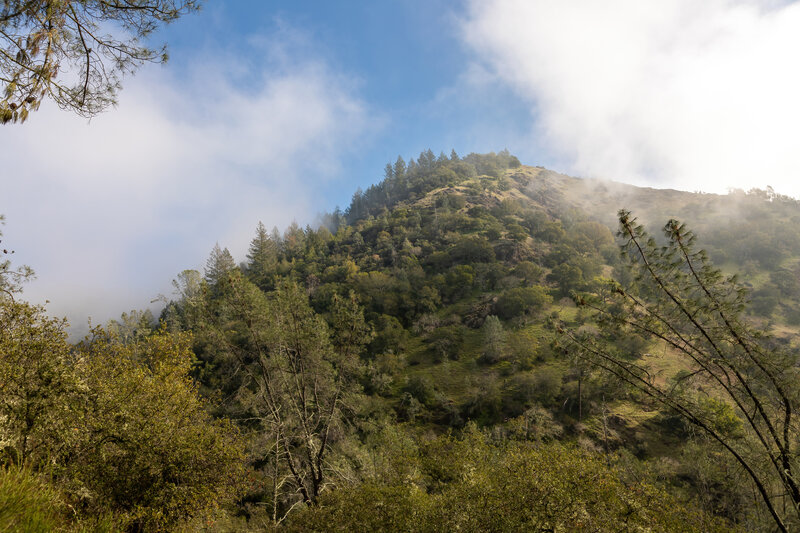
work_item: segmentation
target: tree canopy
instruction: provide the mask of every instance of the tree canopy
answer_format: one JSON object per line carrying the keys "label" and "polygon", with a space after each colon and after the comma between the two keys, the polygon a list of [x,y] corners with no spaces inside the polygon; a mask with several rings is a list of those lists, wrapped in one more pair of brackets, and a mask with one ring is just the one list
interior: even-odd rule
{"label": "tree canopy", "polygon": [[123,76],[133,72],[145,62],[163,62],[167,60],[166,47],[152,48],[144,42],[160,25],[171,22],[185,14],[199,9],[200,0],[2,0],[0,7],[0,123],[24,122],[32,111],[37,110],[44,99],[51,98],[60,108],[91,118],[115,103]]}

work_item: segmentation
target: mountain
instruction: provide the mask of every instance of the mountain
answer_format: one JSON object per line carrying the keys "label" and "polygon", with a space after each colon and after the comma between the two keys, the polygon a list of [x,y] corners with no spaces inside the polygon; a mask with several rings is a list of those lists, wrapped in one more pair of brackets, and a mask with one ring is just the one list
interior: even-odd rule
{"label": "mountain", "polygon": [[800,498],[797,414],[800,401],[800,360],[796,343],[800,314],[800,210],[796,201],[768,189],[717,195],[651,189],[571,177],[523,164],[509,153],[437,156],[428,149],[415,160],[388,163],[383,181],[355,194],[349,207],[322,215],[316,228],[292,225],[282,233],[258,224],[245,261],[238,265],[228,250],[216,244],[203,271],[185,270],[175,278],[175,294],[156,324],[151,312],[128,312],[74,345],[67,340],[65,323],[19,297],[18,281],[29,274],[6,263],[0,274],[0,501],[0,529],[78,530],[151,531],[574,531],[790,531],[800,529]]}
{"label": "mountain", "polygon": [[[571,295],[601,293],[608,278],[631,279],[615,238],[619,209],[628,209],[650,228],[659,228],[674,217],[689,224],[699,236],[698,243],[726,273],[741,272],[749,291],[748,323],[772,330],[777,344],[792,345],[800,319],[800,210],[796,201],[768,189],[719,195],[655,189],[571,177],[539,167],[524,166],[508,152],[445,157],[426,150],[416,161],[387,163],[384,181],[355,193],[348,209],[322,215],[319,228],[291,226],[282,233],[259,226],[244,265],[237,268],[225,250],[214,249],[204,276],[187,270],[176,283],[180,296],[167,307],[161,317],[170,328],[195,332],[196,376],[207,396],[219,399],[217,414],[239,420],[262,420],[266,414],[252,406],[273,387],[289,387],[275,375],[291,375],[296,380],[312,379],[296,391],[336,391],[330,413],[342,408],[341,418],[310,417],[306,423],[326,428],[323,439],[313,431],[302,438],[316,451],[330,445],[354,478],[365,475],[351,454],[395,426],[425,442],[424,434],[482,431],[498,446],[515,441],[562,443],[627,458],[624,467],[648,472],[646,479],[661,479],[679,500],[696,501],[728,520],[750,520],[759,507],[743,493],[716,447],[699,437],[677,414],[632,392],[621,382],[562,346],[557,328],[593,333],[598,328],[592,315],[574,304]],[[649,336],[627,334],[608,337],[614,351],[648,366],[662,383],[689,371],[678,351]],[[277,424],[280,409],[295,409],[309,401],[304,392],[290,405],[264,399]],[[301,367],[308,364],[328,369],[312,378]],[[285,450],[290,456],[306,446],[302,439]],[[335,406],[340,393],[349,397],[349,408]],[[269,369],[279,352],[286,366]],[[291,507],[292,496],[282,495],[279,507]],[[358,356],[344,366],[341,353]],[[650,229],[658,242],[666,242],[660,231]],[[342,388],[346,374],[355,388]],[[270,462],[268,458],[253,463],[257,469]],[[309,338],[330,339],[312,346]],[[305,479],[294,473],[298,488]],[[693,453],[701,462],[685,461]],[[710,478],[718,487],[708,492]],[[275,447],[275,466],[281,452]]]}

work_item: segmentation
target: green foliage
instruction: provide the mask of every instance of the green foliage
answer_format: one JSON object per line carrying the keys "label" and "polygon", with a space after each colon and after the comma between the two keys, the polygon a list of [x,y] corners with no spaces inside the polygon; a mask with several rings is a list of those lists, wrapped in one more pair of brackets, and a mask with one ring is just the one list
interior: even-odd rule
{"label": "green foliage", "polygon": [[552,302],[552,298],[544,287],[538,286],[531,287],[515,288],[504,291],[499,297],[495,305],[496,312],[499,316],[505,319],[510,319],[528,313],[534,313],[541,310]]}
{"label": "green foliage", "polygon": [[[710,263],[705,252],[696,250],[694,234],[676,220],[671,220],[663,227],[667,245],[660,246],[627,211],[620,211],[620,233],[625,239],[623,247],[630,275],[626,286],[611,282],[603,294],[578,296],[578,303],[593,311],[608,336],[640,334],[657,339],[680,355],[686,372],[678,374],[670,385],[666,386],[653,379],[646,363],[631,360],[630,354],[621,354],[589,335],[568,333],[574,348],[587,359],[677,413],[722,447],[747,475],[777,528],[782,531],[793,530],[800,521],[800,491],[794,473],[800,466],[792,449],[798,436],[792,420],[798,413],[797,355],[773,343],[767,334],[753,327],[743,317],[747,293],[734,276],[726,277]],[[780,504],[784,494],[793,503],[789,512]]]}
{"label": "green foliage", "polygon": [[442,326],[437,328],[428,335],[427,341],[435,356],[436,360],[440,362],[449,359],[458,360],[461,354],[461,348],[465,338],[466,332],[464,326],[456,324]]}
{"label": "green foliage", "polygon": [[[600,342],[620,361],[649,371],[650,380],[672,396],[689,398],[708,425],[749,455],[753,437],[741,408],[719,396],[716,384],[707,382],[656,335],[608,320],[598,329],[595,313],[552,300],[578,290],[591,291],[619,317],[629,312],[602,277],[613,271],[623,284],[643,287],[638,298],[657,298],[658,288],[642,283],[642,270],[627,269],[602,221],[613,197],[598,184],[576,180],[537,168],[518,168],[501,154],[446,158],[425,150],[416,161],[399,159],[385,168],[384,181],[354,195],[350,208],[321,216],[325,226],[314,229],[293,224],[282,234],[259,227],[241,271],[230,261],[215,283],[203,282],[197,273],[181,276],[177,297],[163,314],[170,328],[194,330],[198,363],[193,374],[203,381],[203,392],[226,400],[215,408],[216,414],[235,417],[248,437],[251,484],[238,509],[254,524],[294,519],[303,502],[323,505],[338,489],[365,483],[363,495],[351,495],[380,518],[361,517],[372,529],[384,519],[395,529],[411,508],[455,479],[450,477],[434,490],[422,479],[410,456],[394,457],[391,464],[405,463],[404,474],[389,483],[374,450],[374,436],[395,427],[395,419],[421,433],[462,427],[471,418],[499,439],[578,442],[588,448],[622,448],[660,467],[674,494],[708,501],[713,510],[747,524],[763,524],[764,511],[742,496],[753,488],[735,475],[741,464],[724,465],[722,460],[700,473],[687,468],[682,450],[697,444],[709,458],[726,450],[721,444],[703,440],[686,424],[663,424],[639,392],[624,387],[624,381],[551,344],[554,330],[562,320],[589,342]],[[746,259],[754,284],[752,313],[761,319],[766,311],[779,326],[800,316],[792,297],[799,271],[790,245],[798,241],[789,221],[797,204],[777,198],[743,194],[741,222],[731,215],[727,198],[708,195],[689,201],[679,193],[630,189],[630,198],[643,200],[654,214],[673,209],[697,217],[722,217],[743,236],[750,226],[767,245],[757,258],[735,242],[737,234],[711,233],[715,253],[723,252],[734,267]],[[400,512],[372,503],[388,486],[405,507]],[[306,432],[296,405],[324,415],[304,419],[314,430]],[[298,349],[298,368],[320,368],[319,375],[293,370],[289,354]],[[307,381],[316,379],[318,398],[302,400]],[[288,340],[291,329],[304,332],[305,344]],[[769,462],[751,460],[760,474],[770,469]],[[358,511],[339,508],[346,524]],[[768,350],[788,343],[764,338]],[[315,466],[314,454],[324,449],[321,469]],[[331,390],[343,391],[331,410]],[[633,457],[625,468],[644,469]],[[264,257],[261,277],[255,258]],[[783,490],[777,482],[769,484],[776,494]],[[410,438],[402,444],[417,454]],[[415,485],[417,492],[398,490]],[[353,294],[364,308],[358,311]]]}
{"label": "green foliage", "polygon": [[473,267],[469,265],[458,265],[450,269],[444,277],[444,283],[440,291],[447,300],[451,302],[455,302],[467,296],[471,293],[473,286],[475,277]]}
{"label": "green foliage", "polygon": [[449,253],[451,260],[456,263],[481,263],[494,261],[495,257],[494,251],[487,239],[479,236],[467,236],[458,240]]}
{"label": "green foliage", "polygon": [[480,358],[482,362],[489,364],[493,364],[505,358],[507,352],[506,337],[506,333],[500,320],[496,316],[490,315],[486,319],[481,329],[483,338],[483,350]]}
{"label": "green foliage", "polygon": [[294,282],[282,281],[269,298],[239,273],[229,276],[227,292],[207,303],[202,334],[209,343],[209,351],[219,360],[234,360],[241,376],[228,376],[229,383],[222,383],[237,399],[235,407],[250,423],[246,424],[254,435],[253,442],[261,443],[256,464],[264,484],[271,487],[265,495],[271,508],[271,520],[277,523],[298,501],[313,505],[328,484],[346,469],[346,463],[338,464],[337,448],[346,445],[352,429],[349,424],[361,403],[358,381],[361,374],[360,353],[372,339],[371,329],[365,324],[363,313],[352,292],[348,298],[333,297],[331,315],[334,326],[333,336],[325,320],[313,311],[306,292]]}
{"label": "green foliage", "polygon": [[330,493],[315,507],[294,515],[283,529],[290,531],[503,531],[631,531],[640,529],[650,531],[733,531],[735,527],[687,507],[674,499],[661,489],[645,481],[624,479],[622,470],[608,465],[602,458],[587,452],[560,445],[535,446],[520,442],[493,443],[472,429],[461,440],[445,436],[424,444],[416,454],[403,453],[404,459],[421,470],[421,476],[414,480],[364,484],[345,488]]}
{"label": "green foliage", "polygon": [[65,321],[49,318],[43,308],[8,299],[0,299],[0,384],[4,401],[0,403],[0,434],[8,452],[13,452],[14,462],[25,465],[37,465],[45,462],[55,454],[62,445],[62,440],[68,432],[73,418],[71,409],[80,394],[81,380],[66,342]]}
{"label": "green foliage", "polygon": [[369,345],[370,352],[374,354],[393,353],[401,353],[405,346],[408,337],[408,333],[397,318],[387,315],[380,315],[375,321],[376,335]]}
{"label": "green foliage", "polygon": [[89,409],[81,413],[82,427],[76,431],[82,453],[65,464],[66,473],[76,489],[91,495],[84,505],[123,514],[132,523],[148,529],[170,528],[212,508],[220,501],[230,500],[235,495],[243,457],[241,444],[232,425],[224,420],[214,420],[208,415],[193,383],[188,377],[192,362],[191,339],[187,334],[169,334],[162,331],[134,343],[123,344],[115,336],[96,327],[91,337],[80,345],[78,354],[87,389],[85,402]]}
{"label": "green foliage", "polygon": [[68,109],[89,118],[116,103],[121,77],[147,62],[165,62],[167,57],[166,48],[156,50],[142,44],[155,29],[199,8],[196,0],[142,0],[134,4],[92,0],[79,1],[7,0],[0,7],[0,76],[2,91],[0,98],[0,123],[25,121],[30,111],[35,111],[46,97],[52,98],[62,109]]}
{"label": "green foliage", "polygon": [[246,272],[248,277],[253,283],[262,288],[269,288],[274,274],[277,268],[277,264],[279,243],[274,241],[269,235],[264,225],[260,221],[256,230],[256,234],[250,245],[247,256],[247,267]]}
{"label": "green foliage", "polygon": [[139,310],[131,310],[129,313],[123,312],[119,320],[110,320],[105,329],[123,342],[130,342],[142,339],[153,332],[157,327],[157,323],[151,311],[148,309],[143,311]]}
{"label": "green foliage", "polygon": [[193,360],[190,335],[161,332],[148,336],[124,340],[99,328],[76,349],[66,344],[65,322],[47,317],[42,308],[4,299],[0,303],[0,380],[3,390],[1,433],[7,460],[30,469],[49,473],[54,487],[70,501],[78,517],[114,514],[120,523],[156,530],[171,528],[215,506],[218,498],[225,499],[233,496],[242,459],[237,433],[224,421],[215,421],[209,416],[188,374]]}
{"label": "green foliage", "polygon": [[550,406],[558,400],[562,385],[563,372],[552,366],[546,366],[538,369],[531,373],[518,374],[512,378],[509,390],[514,400],[526,408],[536,404]]}
{"label": "green foliage", "polygon": [[[13,268],[10,261],[9,256],[14,254],[14,249],[5,248],[0,248],[0,298],[10,297],[14,294],[21,291],[22,284],[34,277],[34,271],[29,267],[25,266]],[[5,225],[5,219],[4,215],[0,214],[0,226]],[[2,231],[0,231],[0,237],[2,237]],[[3,239],[0,239],[1,244]]]}
{"label": "green foliage", "polygon": [[525,284],[533,284],[539,281],[543,273],[542,268],[530,261],[522,261],[517,264],[514,270],[514,274],[522,279]]}
{"label": "green foliage", "polygon": [[205,272],[205,281],[214,288],[219,283],[224,280],[228,273],[235,269],[236,265],[234,260],[227,248],[221,249],[218,243],[216,243],[206,263]]}
{"label": "green foliage", "polygon": [[607,226],[595,221],[584,221],[576,224],[570,229],[570,234],[583,237],[588,241],[595,250],[599,250],[603,247],[614,243],[614,239],[613,235]]}
{"label": "green foliage", "polygon": [[510,332],[507,338],[507,345],[510,359],[519,369],[526,370],[532,368],[539,354],[538,353],[540,342],[537,333],[529,329],[521,329]]}
{"label": "green foliage", "polygon": [[[508,168],[516,168],[520,166],[519,160],[507,152],[484,154],[471,154],[464,158],[436,158],[429,149],[419,155],[418,161],[411,160],[406,162],[400,156],[389,171],[385,171],[385,179],[379,184],[370,186],[366,191],[359,190],[354,194],[351,204],[345,212],[346,220],[352,224],[371,215],[376,216],[383,209],[402,201],[418,198],[438,188],[446,186],[455,186],[479,174],[498,177]],[[457,201],[449,206],[459,209]]]}
{"label": "green foliage", "polygon": [[423,405],[431,406],[436,398],[434,386],[431,380],[426,376],[419,376],[417,375],[410,378],[403,390],[410,395]]}

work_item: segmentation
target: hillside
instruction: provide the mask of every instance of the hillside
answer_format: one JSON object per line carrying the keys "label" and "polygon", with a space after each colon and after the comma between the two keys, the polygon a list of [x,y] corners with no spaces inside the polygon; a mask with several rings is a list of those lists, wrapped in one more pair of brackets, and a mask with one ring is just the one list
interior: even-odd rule
{"label": "hillside", "polygon": [[798,385],[797,329],[800,324],[800,212],[797,202],[767,189],[713,196],[572,178],[540,167],[524,166],[509,152],[444,156],[425,151],[416,159],[387,165],[383,181],[355,194],[348,208],[323,215],[317,228],[292,225],[283,232],[258,225],[245,261],[238,265],[226,248],[214,247],[203,272],[183,270],[158,324],[147,311],[126,313],[74,346],[67,342],[64,323],[14,297],[25,274],[2,262],[0,308],[0,377],[15,399],[0,405],[4,432],[0,494],[12,494],[23,516],[67,530],[350,531],[622,531],[789,531],[800,524],[787,500],[800,502],[800,490],[794,482]]}
{"label": "hillside", "polygon": [[[303,287],[313,310],[335,328],[334,305],[351,294],[362,307],[369,336],[361,353],[363,406],[375,418],[392,420],[411,431],[461,430],[473,422],[499,436],[549,441],[578,442],[584,447],[632,453],[668,479],[672,489],[730,517],[742,496],[729,486],[717,494],[696,491],[707,474],[682,460],[702,447],[668,410],[634,400],[627,388],[559,347],[553,325],[558,320],[579,331],[589,316],[574,306],[569,296],[576,291],[596,291],[605,278],[624,276],[615,239],[617,210],[627,208],[653,228],[653,235],[671,217],[688,222],[700,236],[700,243],[726,271],[742,272],[751,289],[750,321],[772,328],[788,343],[798,324],[800,234],[794,228],[800,213],[797,202],[768,190],[716,195],[652,189],[569,177],[540,167],[523,166],[509,153],[439,157],[428,151],[415,160],[387,165],[385,180],[363,192],[357,191],[348,209],[324,215],[319,229],[291,227],[282,233],[259,228],[241,272],[267,295],[289,279]],[[200,333],[195,349],[200,361],[197,375],[211,394],[233,397],[241,385],[229,360]],[[616,348],[631,354],[659,353],[645,356],[663,384],[687,369],[675,350],[637,336],[615,339]],[[225,285],[220,275],[234,267],[225,250],[211,256],[205,279],[210,287]],[[165,310],[163,318],[177,327],[199,329],[185,318],[185,302],[177,301]],[[241,406],[224,403],[220,413],[239,418]],[[714,452],[703,449],[710,466]]]}

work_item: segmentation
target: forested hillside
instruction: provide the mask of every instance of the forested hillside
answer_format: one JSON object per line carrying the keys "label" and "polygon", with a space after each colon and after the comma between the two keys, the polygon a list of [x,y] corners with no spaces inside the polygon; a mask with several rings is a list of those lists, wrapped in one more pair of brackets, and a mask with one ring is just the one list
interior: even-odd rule
{"label": "forested hillside", "polygon": [[795,483],[797,428],[796,332],[800,324],[800,212],[797,201],[767,189],[716,195],[652,189],[568,177],[539,167],[524,166],[510,153],[437,156],[429,150],[413,160],[387,163],[383,181],[355,194],[349,207],[319,216],[318,226],[268,230],[259,222],[246,258],[239,265],[223,245],[214,247],[203,272],[188,269],[176,276],[175,291],[157,321],[147,311],[124,314],[75,347],[66,343],[62,325],[20,301],[9,263],[3,271],[2,385],[16,395],[1,408],[6,470],[0,483],[0,495],[13,494],[32,517],[63,526],[137,530],[206,529],[210,530],[367,531],[767,531],[798,528],[800,493]]}

